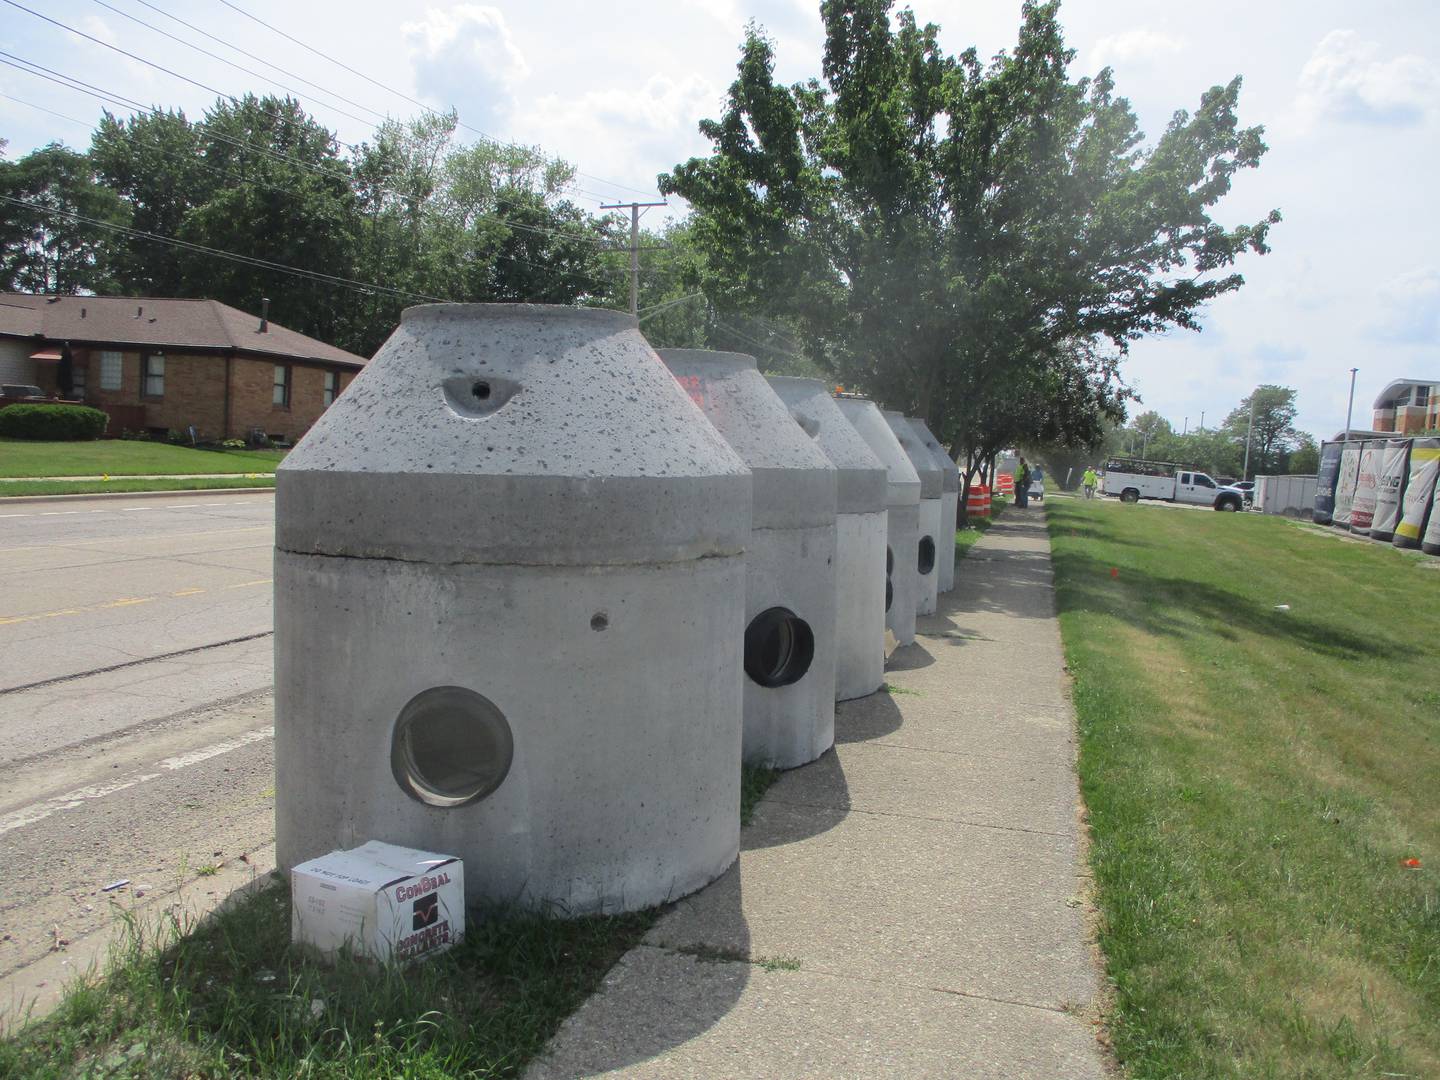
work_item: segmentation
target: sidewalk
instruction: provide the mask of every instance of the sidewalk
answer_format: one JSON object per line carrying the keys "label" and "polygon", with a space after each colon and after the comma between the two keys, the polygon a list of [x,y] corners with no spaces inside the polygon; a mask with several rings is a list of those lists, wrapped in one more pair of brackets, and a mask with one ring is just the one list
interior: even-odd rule
{"label": "sidewalk", "polygon": [[900,693],[881,693],[837,708],[835,751],[772,786],[743,838],[739,863],[713,885],[679,904],[611,971],[602,988],[564,1026],[526,1075],[531,1080],[603,1075],[638,1077],[968,1077],[1099,1078],[1107,1075],[1092,1024],[1099,979],[1087,937],[1074,760],[1074,722],[1066,687],[1042,509],[1010,509],[958,565],[956,588],[922,624],[916,643],[893,656],[887,679]]}

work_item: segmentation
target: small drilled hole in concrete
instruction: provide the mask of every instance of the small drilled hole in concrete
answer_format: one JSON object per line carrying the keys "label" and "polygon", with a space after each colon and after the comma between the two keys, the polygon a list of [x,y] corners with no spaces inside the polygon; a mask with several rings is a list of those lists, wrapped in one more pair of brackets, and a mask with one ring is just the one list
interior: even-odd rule
{"label": "small drilled hole in concrete", "polygon": [[474,382],[471,389],[472,396],[481,401],[488,400],[491,395],[491,388],[488,382],[482,380]]}
{"label": "small drilled hole in concrete", "polygon": [[606,630],[609,625],[609,620],[608,615],[604,612],[597,612],[592,617],[590,621],[591,629],[598,632]]}

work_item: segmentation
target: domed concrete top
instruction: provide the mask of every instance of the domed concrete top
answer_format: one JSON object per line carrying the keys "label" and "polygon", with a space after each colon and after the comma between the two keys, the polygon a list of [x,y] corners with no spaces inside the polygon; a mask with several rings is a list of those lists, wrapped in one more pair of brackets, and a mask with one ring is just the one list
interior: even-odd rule
{"label": "domed concrete top", "polygon": [[883,415],[916,470],[921,482],[921,499],[940,499],[943,488],[941,471],[916,431],[904,415],[894,410],[884,410]]}
{"label": "domed concrete top", "polygon": [[840,397],[835,400],[842,414],[882,462],[887,472],[887,507],[914,506],[920,501],[921,482],[914,466],[875,403],[864,398]]}
{"label": "domed concrete top", "polygon": [[937,466],[941,471],[942,491],[957,493],[961,490],[957,466],[922,419],[911,417],[910,421],[917,434],[930,453]]}
{"label": "domed concrete top", "polygon": [[882,512],[886,509],[887,473],[885,466],[841,412],[825,383],[816,379],[768,375],[767,381],[791,411],[800,427],[813,438],[837,470],[837,514],[865,514]]}
{"label": "domed concrete top", "polygon": [[400,325],[350,386],[326,411],[277,470],[277,547],[293,552],[439,562],[574,565],[677,561],[742,550],[749,535],[750,476],[744,464],[680,389],[640,333],[634,316],[614,311],[539,305],[430,305],[405,309]]}
{"label": "domed concrete top", "polygon": [[754,478],[753,528],[798,528],[835,523],[837,471],[822,451],[796,423],[790,411],[759,372],[755,358],[746,354],[691,349],[662,349],[657,352],[678,381],[751,470]]}

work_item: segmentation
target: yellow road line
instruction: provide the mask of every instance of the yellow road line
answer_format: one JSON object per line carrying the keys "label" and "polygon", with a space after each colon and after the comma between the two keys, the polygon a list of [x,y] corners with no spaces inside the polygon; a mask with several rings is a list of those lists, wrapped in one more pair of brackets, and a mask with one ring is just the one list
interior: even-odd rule
{"label": "yellow road line", "polygon": [[[30,622],[70,615],[76,615],[148,603],[165,597],[157,595],[144,597],[125,597],[80,607],[18,616],[0,617],[0,626]],[[225,586],[225,590],[272,584],[274,579],[259,579]],[[195,587],[167,594],[172,598],[187,597],[203,594],[211,590]]]}

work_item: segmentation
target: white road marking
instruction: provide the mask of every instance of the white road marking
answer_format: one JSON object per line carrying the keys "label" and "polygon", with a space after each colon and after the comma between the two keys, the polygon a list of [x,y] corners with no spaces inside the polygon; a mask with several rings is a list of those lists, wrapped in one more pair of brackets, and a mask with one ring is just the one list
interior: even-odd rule
{"label": "white road marking", "polygon": [[245,734],[236,738],[185,754],[165,759],[158,763],[159,767],[168,770],[174,770],[190,766],[231,751],[274,736],[274,726],[269,726]]}
{"label": "white road marking", "polygon": [[[130,775],[105,784],[88,785],[30,805],[0,816],[0,835],[21,828],[38,823],[57,813],[79,807],[86,802],[96,800],[159,778],[164,774],[160,772],[144,772]],[[273,736],[274,726],[260,729],[230,740],[161,761],[156,766],[168,772],[191,766]]]}

